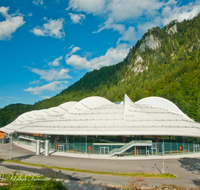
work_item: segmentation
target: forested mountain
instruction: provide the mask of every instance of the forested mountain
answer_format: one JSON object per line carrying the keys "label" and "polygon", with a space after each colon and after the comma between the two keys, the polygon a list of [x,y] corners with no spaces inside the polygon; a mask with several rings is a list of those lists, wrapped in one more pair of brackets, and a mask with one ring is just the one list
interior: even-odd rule
{"label": "forested mountain", "polygon": [[54,97],[31,105],[16,104],[7,106],[0,110],[0,126],[3,126],[15,119],[19,115],[24,112],[36,109],[48,108],[53,106],[57,106],[62,103],[75,100],[78,101],[89,96],[102,96],[114,102],[122,101],[125,93],[134,101],[150,96],[159,96],[168,99],[174,103],[185,113],[191,118],[195,119],[198,122],[200,122],[200,59],[199,51],[200,43],[200,14],[191,20],[185,20],[182,22],[173,21],[164,27],[162,28],[156,27],[148,30],[138,42],[130,50],[126,58],[121,62],[115,65],[106,67],[86,73],[84,77]]}

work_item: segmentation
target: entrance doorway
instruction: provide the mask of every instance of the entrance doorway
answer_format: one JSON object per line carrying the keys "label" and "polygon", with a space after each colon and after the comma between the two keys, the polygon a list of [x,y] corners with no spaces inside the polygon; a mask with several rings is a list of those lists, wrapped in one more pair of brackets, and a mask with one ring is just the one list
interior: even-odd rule
{"label": "entrance doorway", "polygon": [[58,152],[64,152],[64,145],[58,145]]}
{"label": "entrance doorway", "polygon": [[100,150],[100,154],[109,154],[109,147],[101,147]]}
{"label": "entrance doorway", "polygon": [[199,152],[199,144],[194,144],[194,152]]}

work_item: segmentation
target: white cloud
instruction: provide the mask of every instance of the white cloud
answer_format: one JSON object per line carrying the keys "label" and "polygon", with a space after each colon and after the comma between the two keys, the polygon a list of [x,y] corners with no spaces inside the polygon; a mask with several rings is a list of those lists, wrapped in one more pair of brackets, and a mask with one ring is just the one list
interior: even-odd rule
{"label": "white cloud", "polygon": [[39,80],[35,80],[31,82],[28,83],[31,84],[37,84],[41,81]]}
{"label": "white cloud", "polygon": [[144,33],[148,31],[148,29],[151,29],[152,27],[159,26],[154,23],[150,22],[147,22],[143,24],[138,24],[137,29],[138,27],[138,30],[142,33]]}
{"label": "white cloud", "polygon": [[59,66],[60,64],[60,62],[59,61],[63,59],[63,56],[59,56],[61,57],[55,59],[54,61],[49,63],[49,65],[55,66]]}
{"label": "white cloud", "polygon": [[74,46],[75,45],[71,45],[68,49],[72,49]]}
{"label": "white cloud", "polygon": [[52,97],[48,96],[40,96],[44,99],[50,99]]}
{"label": "white cloud", "polygon": [[33,93],[31,94],[38,95],[40,94],[44,91],[52,91],[61,90],[67,88],[67,85],[65,85],[69,82],[65,81],[54,81],[50,83],[42,86],[38,86],[34,88],[32,87],[28,87],[30,88],[23,90],[26,91]]}
{"label": "white cloud", "polygon": [[7,13],[9,9],[9,7],[5,7],[1,6],[0,8],[0,12],[5,19],[5,21],[0,22],[0,40],[7,40],[11,38],[13,33],[26,22],[23,20],[23,16],[17,15],[10,15]]}
{"label": "white cloud", "polygon": [[[184,20],[185,19],[191,19],[195,16],[200,12],[200,2],[192,3],[188,3],[190,4],[179,7],[176,5],[177,3],[176,1],[172,0],[170,1],[168,1],[165,5],[167,6],[163,6],[162,11],[162,13],[158,16],[154,18],[153,18],[151,22],[146,22],[142,24],[138,24],[137,28],[140,33],[143,33],[149,31],[147,30],[152,28],[152,27],[165,25],[176,19],[177,20],[180,22]],[[173,5],[175,6],[170,6]]]}
{"label": "white cloud", "polygon": [[82,12],[83,11],[89,13],[93,13],[95,15],[102,13],[105,9],[104,10],[105,6],[106,0],[83,0],[85,1],[81,0],[70,0],[69,3],[68,9],[67,7],[66,10],[69,10],[71,7],[74,11],[75,10]]}
{"label": "white cloud", "polygon": [[81,49],[80,47],[73,47],[71,51],[71,53],[74,53]]}
{"label": "white cloud", "polygon": [[32,14],[31,12],[27,15],[31,17],[32,15],[33,17],[33,12]]}
{"label": "white cloud", "polygon": [[197,16],[200,11],[200,2],[198,1],[194,2],[196,3],[190,3],[181,7],[175,6],[173,7],[167,6],[162,10],[163,24],[165,25],[172,21],[173,20],[177,19],[180,22],[184,20],[185,19],[191,19],[195,16]]}
{"label": "white cloud", "polygon": [[155,13],[154,11],[157,10],[159,10],[164,4],[165,3],[157,0],[145,0],[141,1],[135,0],[125,0],[127,1],[121,0],[111,0],[107,6],[108,16],[108,17],[113,19],[118,22],[119,21],[124,21],[130,19],[136,18],[144,14],[144,11],[146,15],[151,15]]}
{"label": "white cloud", "polygon": [[77,14],[69,13],[71,19],[73,23],[78,24],[76,23],[81,23],[81,21],[85,19],[85,15],[81,14]]}
{"label": "white cloud", "polygon": [[65,33],[63,29],[63,24],[64,20],[63,18],[55,20],[49,19],[51,20],[49,20],[44,17],[45,21],[46,19],[48,23],[43,24],[42,28],[41,26],[36,26],[31,32],[38,36],[50,36],[56,38],[63,38],[65,35]]}
{"label": "white cloud", "polygon": [[43,5],[44,4],[43,0],[33,0],[32,3],[36,5]]}
{"label": "white cloud", "polygon": [[20,98],[12,97],[7,96],[7,98],[12,99],[18,100]]}
{"label": "white cloud", "polygon": [[101,30],[108,29],[114,29],[112,30],[117,31],[121,34],[124,33],[125,30],[125,26],[121,24],[115,24],[113,19],[111,18],[108,19],[108,20],[104,22],[103,26],[100,27],[97,32],[93,32],[96,33],[103,31]]}
{"label": "white cloud", "polygon": [[85,69],[89,70],[98,69],[102,67],[102,66],[106,66],[113,65],[123,60],[126,56],[129,51],[129,49],[126,44],[121,44],[115,48],[111,48],[107,50],[107,52],[103,55],[99,57],[93,58],[95,59],[88,60],[84,57],[82,57],[78,55],[71,55],[69,58],[68,54],[65,59],[66,63],[72,66],[77,69]]}
{"label": "white cloud", "polygon": [[118,40],[117,44],[121,43],[119,42],[121,41],[125,41],[134,42],[136,39],[136,35],[135,28],[131,26],[130,26],[127,31],[125,31],[120,39]]}
{"label": "white cloud", "polygon": [[[100,28],[98,32],[102,31],[104,29],[113,29],[120,32],[122,34],[125,29],[123,25],[118,22],[126,21],[130,19],[133,20],[131,19],[137,18],[145,13],[147,15],[155,15],[155,11],[157,11],[165,5],[165,2],[161,2],[158,0],[145,0],[141,1],[135,0],[109,0],[111,1],[103,0],[96,1],[90,0],[84,0],[86,1],[78,0],[70,0],[68,9],[71,8],[74,10],[81,12],[83,11],[87,13],[91,13],[95,15],[105,15],[106,20],[103,25],[104,26],[100,26]],[[174,0],[171,0],[171,4],[172,2]]]}
{"label": "white cloud", "polygon": [[72,66],[77,69],[83,69],[87,68],[85,69],[90,69],[91,64],[89,63],[91,62],[87,61],[87,59],[83,57],[81,57],[78,55],[73,55],[69,57],[67,55],[66,58],[66,62],[67,64]]}
{"label": "white cloud", "polygon": [[0,97],[0,100],[4,99],[2,98],[4,97]]}
{"label": "white cloud", "polygon": [[30,70],[34,73],[38,74],[39,76],[40,74],[40,79],[45,79],[47,81],[51,81],[55,80],[64,79],[70,78],[72,77],[68,75],[69,69],[62,69],[59,71],[55,70],[54,68],[49,70],[40,70],[36,68],[31,68]]}
{"label": "white cloud", "polygon": [[72,45],[67,49],[71,49],[70,53],[65,56],[68,57],[69,57],[74,53],[80,50],[82,48],[78,47],[77,47],[73,45]]}

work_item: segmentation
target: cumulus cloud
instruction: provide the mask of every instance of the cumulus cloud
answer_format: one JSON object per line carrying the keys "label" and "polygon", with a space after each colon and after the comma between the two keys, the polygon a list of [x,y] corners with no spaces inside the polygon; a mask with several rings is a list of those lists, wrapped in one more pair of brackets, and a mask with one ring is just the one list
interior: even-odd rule
{"label": "cumulus cloud", "polygon": [[103,66],[107,66],[115,64],[123,60],[126,56],[129,51],[129,46],[128,48],[126,44],[122,44],[114,48],[109,48],[105,54],[105,55],[100,56],[90,60],[87,60],[86,57],[82,57],[78,55],[73,55],[69,56],[67,55],[65,59],[66,63],[67,64],[72,66],[77,69],[85,69],[89,70],[98,69],[102,67]]}
{"label": "cumulus cloud", "polygon": [[5,19],[5,21],[0,22],[0,40],[7,40],[11,38],[13,33],[26,22],[23,20],[23,16],[19,15],[20,14],[16,15],[15,14],[13,15],[9,15],[8,13],[9,7],[5,7],[1,6],[0,8],[0,12],[1,14]]}
{"label": "cumulus cloud", "polygon": [[172,7],[168,6],[164,7],[162,11],[163,23],[165,25],[172,21],[173,20],[178,20],[180,22],[184,20],[185,19],[191,19],[195,16],[197,16],[200,11],[200,2],[198,1],[197,1],[193,3],[190,3],[181,7],[176,6]]}
{"label": "cumulus cloud", "polygon": [[55,66],[59,66],[60,64],[60,62],[59,61],[63,59],[63,56],[59,56],[61,57],[54,59],[54,61],[49,63],[49,65]]}
{"label": "cumulus cloud", "polygon": [[55,20],[49,19],[51,20],[49,20],[44,17],[45,20],[47,20],[47,23],[43,24],[43,26],[37,26],[31,30],[31,32],[38,36],[50,36],[55,38],[59,38],[59,39],[64,37],[65,35],[65,33],[63,29],[63,24],[64,20],[63,18]]}
{"label": "cumulus cloud", "polygon": [[44,4],[43,0],[33,0],[32,3],[36,5],[43,5]]}
{"label": "cumulus cloud", "polygon": [[41,81],[39,80],[36,80],[29,82],[29,84],[37,84]]}
{"label": "cumulus cloud", "polygon": [[81,49],[80,47],[73,47],[71,51],[71,53],[74,53]]}
{"label": "cumulus cloud", "polygon": [[155,14],[155,10],[159,10],[164,4],[164,2],[157,0],[145,0],[141,1],[135,0],[125,0],[127,1],[121,0],[111,0],[107,6],[108,17],[113,19],[118,22],[120,21],[124,21],[130,19],[136,18],[144,14],[144,11],[146,15],[153,15]]}
{"label": "cumulus cloud", "polygon": [[81,21],[85,19],[85,15],[81,14],[77,14],[69,13],[71,19],[73,23],[78,24],[76,23],[81,23]]}
{"label": "cumulus cloud", "polygon": [[72,45],[67,49],[71,49],[70,54],[74,53],[81,49],[82,48]]}
{"label": "cumulus cloud", "polygon": [[136,35],[135,28],[131,26],[130,26],[127,31],[124,32],[121,38],[119,38],[117,44],[121,43],[119,42],[121,41],[125,41],[134,42],[136,39]]}
{"label": "cumulus cloud", "polygon": [[108,29],[114,29],[112,30],[117,31],[121,34],[124,33],[125,29],[125,26],[121,24],[116,24],[112,18],[109,18],[108,20],[104,22],[103,26],[100,27],[97,32],[93,32],[96,33],[103,31],[101,30]]}
{"label": "cumulus cloud", "polygon": [[143,24],[139,24],[137,25],[138,31],[141,31],[139,32],[144,33],[148,31],[148,29],[151,29],[153,27],[158,26],[158,25],[152,22],[147,22]]}
{"label": "cumulus cloud", "polygon": [[56,70],[53,68],[54,69],[44,70],[40,70],[36,68],[31,68],[30,70],[34,73],[38,74],[40,77],[40,79],[45,79],[46,81],[50,81],[62,79],[67,79],[72,77],[68,75],[69,69],[61,69],[60,71]]}
{"label": "cumulus cloud", "polygon": [[2,97],[0,97],[0,100],[4,98]]}
{"label": "cumulus cloud", "polygon": [[83,11],[89,14],[89,13],[93,13],[95,15],[102,13],[105,9],[104,10],[105,6],[106,0],[83,0],[85,1],[81,0],[70,0],[69,3],[68,9],[67,7],[66,10],[69,10],[71,8],[74,10],[82,12]]}
{"label": "cumulus cloud", "polygon": [[[111,18],[117,21],[122,21],[132,18],[130,19],[137,17],[141,15],[146,11],[145,14],[149,14],[154,13],[154,10],[158,10],[166,3],[158,0],[146,0],[142,1],[134,0],[125,0],[127,1],[121,0],[109,0],[111,1],[103,0],[94,0],[96,1],[90,0],[84,0],[86,1],[78,0],[70,0],[68,8],[65,10],[69,10],[71,8],[74,10],[81,12],[85,12],[89,14],[91,13],[95,15],[102,14],[106,14],[108,18]],[[174,0],[170,1],[171,3],[175,1]]]}
{"label": "cumulus cloud", "polygon": [[68,57],[69,57],[74,53],[80,50],[82,48],[72,45],[67,49],[71,49],[71,51],[65,56]]}
{"label": "cumulus cloud", "polygon": [[144,13],[148,15],[155,15],[155,11],[157,11],[165,5],[165,2],[162,2],[158,0],[146,0],[142,1],[134,0],[110,0],[112,1],[101,0],[97,1],[89,0],[84,1],[80,0],[70,0],[68,9],[71,8],[74,10],[79,11],[83,11],[87,13],[91,13],[95,15],[105,15],[106,20],[103,25],[102,24],[97,32],[99,32],[105,29],[113,29],[120,32],[122,34],[125,29],[123,25],[119,23],[125,21],[136,18],[144,14]]}
{"label": "cumulus cloud", "polygon": [[32,15],[33,17],[33,12],[32,14],[31,12],[27,15],[31,17]]}
{"label": "cumulus cloud", "polygon": [[91,65],[89,61],[86,61],[88,60],[84,57],[80,57],[79,55],[73,55],[69,57],[67,55],[66,58],[66,62],[67,64],[72,66],[77,69],[83,69],[87,68],[85,69],[90,69]]}
{"label": "cumulus cloud", "polygon": [[23,90],[26,91],[30,92],[34,95],[38,95],[42,93],[44,91],[52,91],[61,90],[67,88],[67,85],[65,85],[69,82],[67,81],[54,81],[50,83],[42,86],[38,86],[34,88],[32,87],[28,87],[30,88]]}

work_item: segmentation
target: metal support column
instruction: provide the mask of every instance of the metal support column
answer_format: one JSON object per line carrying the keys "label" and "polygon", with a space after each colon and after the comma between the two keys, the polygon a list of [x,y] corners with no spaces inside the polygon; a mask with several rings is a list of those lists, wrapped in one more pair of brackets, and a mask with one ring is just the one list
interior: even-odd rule
{"label": "metal support column", "polygon": [[162,152],[163,164],[162,173],[164,174],[165,173],[164,164],[164,154],[165,150],[164,143],[164,135],[163,137],[163,141],[162,148]]}
{"label": "metal support column", "polygon": [[12,133],[10,136],[10,161],[12,158]]}
{"label": "metal support column", "polygon": [[164,164],[164,145],[162,145],[162,149],[163,153],[162,151],[163,164],[162,173],[164,174],[165,173]]}
{"label": "metal support column", "polygon": [[194,141],[194,136],[193,138],[193,151],[195,154],[195,150]]}
{"label": "metal support column", "polygon": [[147,145],[146,147],[146,157],[147,155]]}
{"label": "metal support column", "polygon": [[87,155],[87,134],[86,136],[86,150],[85,151]]}
{"label": "metal support column", "polygon": [[49,156],[49,140],[45,140],[45,156]]}
{"label": "metal support column", "polygon": [[67,134],[66,136],[66,153],[68,149],[68,148],[67,145],[68,147],[68,143]]}
{"label": "metal support column", "polygon": [[41,147],[40,140],[36,140],[36,155],[40,155],[40,151]]}

